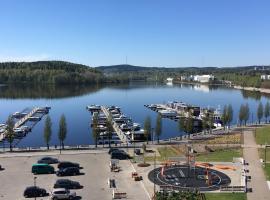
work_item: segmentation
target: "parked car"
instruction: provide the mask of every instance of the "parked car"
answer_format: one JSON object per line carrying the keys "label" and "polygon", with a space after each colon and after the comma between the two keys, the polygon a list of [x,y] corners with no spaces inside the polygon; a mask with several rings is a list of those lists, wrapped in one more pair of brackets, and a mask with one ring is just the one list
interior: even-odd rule
{"label": "parked car", "polygon": [[122,152],[126,152],[124,150],[116,148],[110,148],[108,152],[108,154],[112,154],[110,153],[117,151]]}
{"label": "parked car", "polygon": [[77,163],[70,162],[66,161],[62,162],[59,162],[58,167],[59,169],[64,168],[71,167],[75,167],[80,168],[80,165]]}
{"label": "parked car", "polygon": [[44,157],[40,159],[39,159],[37,163],[54,164],[59,163],[58,159],[51,157]]}
{"label": "parked car", "polygon": [[81,174],[80,173],[80,172],[79,168],[75,167],[69,167],[65,168],[60,168],[56,173],[57,176],[70,176],[74,175],[73,176]]}
{"label": "parked car", "polygon": [[134,152],[136,155],[140,155],[141,153],[140,149],[135,149]]}
{"label": "parked car", "polygon": [[79,182],[70,180],[68,179],[59,179],[55,182],[54,187],[54,188],[58,188],[73,189],[78,189],[82,188],[82,187]]}
{"label": "parked car", "polygon": [[32,173],[37,174],[51,174],[55,172],[54,167],[48,164],[34,164],[32,167]]}
{"label": "parked car", "polygon": [[130,159],[130,156],[125,152],[117,151],[115,151],[111,153],[111,159],[117,159],[121,160]]}
{"label": "parked car", "polygon": [[36,197],[41,197],[46,196],[48,195],[45,189],[37,187],[38,186],[29,186],[31,187],[27,187],[25,190],[23,195],[25,195],[23,196],[27,198]]}
{"label": "parked car", "polygon": [[69,199],[74,199],[76,196],[76,192],[70,192],[70,190],[63,188],[58,188],[60,189],[55,189],[52,191],[51,198],[53,200]]}

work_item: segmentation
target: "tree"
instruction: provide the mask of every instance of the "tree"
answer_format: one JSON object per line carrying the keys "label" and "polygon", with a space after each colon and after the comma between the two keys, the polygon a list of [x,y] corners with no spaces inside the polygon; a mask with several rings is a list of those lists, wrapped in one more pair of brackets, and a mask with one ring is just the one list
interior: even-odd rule
{"label": "tree", "polygon": [[266,124],[268,119],[268,118],[270,114],[270,105],[268,101],[265,106],[265,110],[264,113]]}
{"label": "tree", "polygon": [[194,133],[193,132],[193,124],[194,126],[193,118],[190,112],[187,118],[186,125],[186,131],[188,134],[188,138],[190,138],[190,134]]}
{"label": "tree", "polygon": [[162,133],[162,117],[159,113],[156,120],[155,135],[157,136],[158,142],[159,144],[159,140]]}
{"label": "tree", "polygon": [[248,103],[247,102],[244,106],[244,118],[243,118],[245,126],[246,126],[247,122],[248,121],[250,116],[250,112]]}
{"label": "tree", "polygon": [[144,123],[144,134],[148,145],[148,140],[149,136],[151,133],[151,120],[150,116],[147,116]]}
{"label": "tree", "polygon": [[180,117],[178,123],[178,129],[180,133],[180,138],[182,141],[182,135],[181,131],[182,131],[186,132],[186,128],[185,123],[186,125],[185,121],[185,117]]}
{"label": "tree", "polygon": [[6,138],[9,143],[10,151],[12,151],[12,144],[14,140],[15,136],[14,129],[14,121],[11,115],[10,115],[7,120],[6,123],[7,126],[6,131]]}
{"label": "tree", "polygon": [[211,135],[212,133],[212,129],[214,122],[214,118],[212,113],[209,114],[208,124],[210,132]]}
{"label": "tree", "polygon": [[60,119],[59,126],[59,128],[58,137],[60,141],[62,148],[63,150],[64,148],[64,141],[66,138],[67,132],[66,119],[63,113]]}
{"label": "tree", "polygon": [[257,109],[257,117],[260,125],[261,120],[263,116],[263,106],[261,102],[260,102]]}
{"label": "tree", "polygon": [[227,113],[228,117],[227,115],[228,120],[227,118],[228,122],[228,127],[230,130],[230,125],[233,119],[233,109],[231,104],[229,104],[227,108]]}
{"label": "tree", "polygon": [[240,126],[242,126],[242,122],[244,121],[245,113],[245,105],[241,104],[238,117],[239,117]]}
{"label": "tree", "polygon": [[93,115],[92,124],[92,135],[95,141],[95,146],[97,149],[97,143],[99,135],[98,124],[98,113],[94,113]]}
{"label": "tree", "polygon": [[106,121],[107,132],[108,134],[109,143],[109,147],[111,147],[111,142],[112,134],[114,130],[112,123],[112,118],[111,114],[110,114]]}
{"label": "tree", "polygon": [[228,123],[228,108],[226,104],[223,108],[222,120],[224,124],[224,131],[225,129],[225,128]]}
{"label": "tree", "polygon": [[205,135],[205,131],[208,127],[208,123],[209,119],[207,112],[204,117],[202,119],[202,128]]}
{"label": "tree", "polygon": [[52,131],[51,127],[52,125],[50,116],[47,116],[45,121],[44,132],[44,139],[47,146],[48,151],[49,149],[49,143],[51,139]]}

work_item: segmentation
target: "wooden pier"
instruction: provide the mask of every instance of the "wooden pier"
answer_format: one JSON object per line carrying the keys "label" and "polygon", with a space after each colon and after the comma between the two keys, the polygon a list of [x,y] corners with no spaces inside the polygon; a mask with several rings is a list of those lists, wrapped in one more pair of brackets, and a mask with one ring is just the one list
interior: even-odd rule
{"label": "wooden pier", "polygon": [[[120,139],[123,143],[129,143],[130,140],[128,138],[125,134],[120,128],[116,122],[112,120],[112,125],[114,129],[114,130],[117,134]],[[109,118],[110,113],[105,106],[101,106],[101,109],[104,114],[105,114],[106,118]]]}
{"label": "wooden pier", "polygon": [[[34,107],[36,108],[32,108],[34,109],[26,115],[14,124],[14,129],[19,128],[21,126],[31,117],[41,108],[37,107]],[[6,130],[4,133],[0,135],[0,142],[4,140],[6,135]]]}

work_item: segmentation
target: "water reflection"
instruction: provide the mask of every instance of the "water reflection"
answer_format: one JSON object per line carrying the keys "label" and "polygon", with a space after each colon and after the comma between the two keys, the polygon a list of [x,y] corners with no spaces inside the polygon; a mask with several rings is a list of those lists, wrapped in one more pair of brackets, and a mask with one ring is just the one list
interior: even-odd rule
{"label": "water reflection", "polygon": [[85,94],[92,93],[93,93],[99,90],[102,86],[98,85],[65,85],[61,86],[51,85],[39,85],[18,84],[14,85],[5,85],[0,87],[0,98],[15,99],[23,99],[27,98],[34,99],[46,98],[44,99],[61,98],[72,97],[77,96],[81,96]]}

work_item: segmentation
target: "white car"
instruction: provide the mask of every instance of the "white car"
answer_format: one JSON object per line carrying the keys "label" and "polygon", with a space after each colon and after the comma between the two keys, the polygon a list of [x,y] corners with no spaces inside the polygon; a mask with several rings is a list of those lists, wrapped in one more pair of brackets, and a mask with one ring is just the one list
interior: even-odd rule
{"label": "white car", "polygon": [[69,199],[70,199],[70,200],[75,198],[76,196],[76,192],[70,192],[70,190],[63,188],[58,188],[60,189],[55,189],[52,191],[51,198],[53,200]]}

